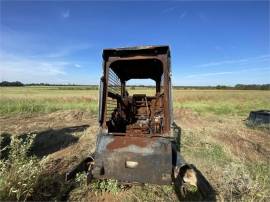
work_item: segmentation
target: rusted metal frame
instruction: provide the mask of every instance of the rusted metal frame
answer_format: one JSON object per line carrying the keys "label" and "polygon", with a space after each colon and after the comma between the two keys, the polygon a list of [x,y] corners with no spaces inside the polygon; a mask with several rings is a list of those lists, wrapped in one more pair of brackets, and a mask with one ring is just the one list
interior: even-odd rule
{"label": "rusted metal frame", "polygon": [[114,84],[118,86],[121,86],[121,82],[117,80],[117,79],[110,75],[109,74],[109,78],[108,78],[110,83]]}
{"label": "rusted metal frame", "polygon": [[100,80],[99,93],[99,115],[98,113],[99,117],[98,116],[99,125],[101,126],[103,119],[104,113],[103,115],[103,111],[104,107],[103,109],[104,97],[104,80],[103,82],[104,78],[102,76]]}
{"label": "rusted metal frame", "polygon": [[108,61],[110,64],[110,65],[115,62],[117,61],[124,60],[134,60],[149,59],[159,59],[159,55],[154,56],[150,55],[152,56],[144,55],[145,56],[141,55],[135,55],[137,56],[122,57],[109,57]]}
{"label": "rusted metal frame", "polygon": [[112,99],[108,99],[106,105],[107,110],[106,115],[106,119],[105,122],[109,117],[110,119],[111,114],[117,106],[117,101],[111,98]]}
{"label": "rusted metal frame", "polygon": [[164,81],[163,80],[164,86],[164,92],[163,105],[164,115],[168,115],[166,116],[164,116],[164,123],[165,121],[163,128],[164,133],[166,133],[168,134],[170,130],[170,117],[168,116],[170,112],[169,107],[170,109],[169,92],[169,88],[168,84],[169,80],[169,70],[167,56],[163,54],[164,55],[159,55],[159,58],[162,63],[163,67]]}
{"label": "rusted metal frame", "polygon": [[117,84],[111,83],[107,86],[117,92],[118,91],[120,90],[121,86],[119,85],[120,86],[115,85]]}
{"label": "rusted metal frame", "polygon": [[[106,73],[105,77],[108,82],[109,71],[111,64],[117,61],[124,60],[132,60],[149,59],[156,59],[160,61],[163,65],[163,72],[164,76],[165,70],[167,73],[166,62],[164,62],[164,60],[167,61],[165,56],[164,54],[160,54],[160,55],[153,56],[145,55],[140,55],[125,57],[108,57],[106,63],[105,67],[106,69]],[[169,131],[168,119],[168,117],[166,122],[165,120],[165,125],[164,125],[167,132]],[[166,109],[168,106],[165,107],[165,104],[163,108],[164,114],[168,113],[168,109]],[[108,95],[108,89],[106,89],[106,98]],[[165,95],[167,95],[168,94],[164,92]],[[103,123],[106,122],[104,119]],[[168,102],[168,97],[167,99],[167,104]],[[164,117],[165,119],[166,121],[166,117]],[[167,89],[166,92],[168,92]],[[165,99],[166,96],[164,96]],[[165,82],[166,84],[166,81]],[[164,90],[165,92],[165,89]],[[163,102],[164,104],[164,101]],[[104,127],[104,124],[103,125]]]}
{"label": "rusted metal frame", "polygon": [[103,100],[99,100],[99,103],[100,107],[99,105],[100,112],[99,123],[100,127],[104,128],[104,122],[106,113],[105,109],[106,110],[105,104],[107,99],[106,94],[107,84],[106,77],[104,76],[106,73],[106,62],[104,59],[102,63],[103,71],[103,76],[101,77],[102,89],[99,89],[100,91],[102,90],[102,92],[100,92],[100,96],[101,94],[103,95],[99,97]]}
{"label": "rusted metal frame", "polygon": [[121,88],[121,83],[116,80],[112,79],[114,78],[109,77],[109,81],[108,79],[110,86],[111,87],[116,87]]}
{"label": "rusted metal frame", "polygon": [[115,93],[117,93],[120,87],[120,86],[113,85],[112,83],[108,85],[108,88],[114,92]]}
{"label": "rusted metal frame", "polygon": [[106,61],[107,59],[107,58],[113,55],[115,55],[119,57],[124,57],[137,56],[138,54],[142,56],[155,56],[159,54],[167,54],[167,52],[169,49],[169,47],[167,46],[145,46],[143,47],[134,47],[124,48],[108,49],[104,49],[103,52],[103,57]]}
{"label": "rusted metal frame", "polygon": [[[158,54],[160,55],[152,56],[139,56],[124,58],[126,60],[135,59],[133,58],[140,59],[156,59],[160,61],[162,63],[163,67],[163,76],[166,75],[168,75],[168,68],[167,59],[166,55],[162,54]],[[162,101],[163,107],[163,112],[164,114],[168,114],[169,110],[168,105],[165,103],[168,103],[168,90],[166,90],[164,88],[164,97]],[[169,120],[167,116],[164,117],[165,121],[165,125],[164,123],[165,128],[165,132],[169,132],[170,128],[169,124]],[[163,83],[165,84],[167,83],[165,79],[168,79],[168,77],[165,77]],[[120,59],[118,58],[114,60],[118,61]],[[122,57],[121,59],[123,59]],[[167,88],[168,89],[168,85]]]}
{"label": "rusted metal frame", "polygon": [[103,104],[102,102],[103,106],[103,116],[102,127],[105,128],[106,128],[107,111],[107,105],[106,107],[108,96],[108,61],[105,61],[104,64],[103,69],[104,67],[104,74],[103,72],[104,78],[104,93]]}
{"label": "rusted metal frame", "polygon": [[114,73],[112,69],[109,69],[109,78],[108,79],[113,82],[119,85],[120,87],[121,83],[121,82],[118,76]]}
{"label": "rusted metal frame", "polygon": [[157,81],[156,82],[156,92],[160,93],[161,88],[160,84],[161,86],[161,79]]}
{"label": "rusted metal frame", "polygon": [[161,87],[161,93],[164,93],[164,74],[163,72],[161,79],[161,85],[160,83]]}
{"label": "rusted metal frame", "polygon": [[[111,102],[113,101],[112,97],[110,101],[109,101],[108,97],[109,87],[109,74],[111,62],[110,61],[110,56],[106,61],[104,65],[104,74],[107,85],[106,86],[106,90],[104,92],[106,99],[105,101],[104,99],[104,109],[105,107],[104,111],[103,122],[102,127],[104,128],[108,127],[106,125],[106,121],[108,117],[108,111],[112,112],[113,111],[106,109],[108,108],[107,106],[108,102]],[[116,103],[116,107],[117,105],[117,101],[115,101]]]}
{"label": "rusted metal frame", "polygon": [[121,82],[120,80],[114,72],[110,69],[109,68],[108,79],[108,84],[109,82],[108,89],[109,87],[111,91],[111,88],[113,92],[116,93],[120,94],[121,92]]}
{"label": "rusted metal frame", "polygon": [[169,98],[170,104],[169,102],[170,107],[169,105],[170,109],[169,107],[170,113],[170,126],[172,129],[174,121],[173,110],[173,99],[172,78],[171,62],[170,52],[168,55],[167,61],[168,60],[167,64],[168,62],[169,77],[169,84],[168,82],[169,88]]}
{"label": "rusted metal frame", "polygon": [[120,95],[121,91],[118,91],[116,87],[112,86],[108,86],[108,91],[112,93]]}
{"label": "rusted metal frame", "polygon": [[121,86],[121,82],[114,78],[110,75],[109,74],[109,78],[108,78],[110,83],[111,83],[117,86]]}
{"label": "rusted metal frame", "polygon": [[[108,93],[109,91],[115,94],[120,94],[121,92],[121,82],[119,78],[117,78],[117,76],[110,68],[111,63],[108,61],[106,61],[105,68],[105,79],[107,82],[106,91],[105,93],[106,97],[105,108],[106,108],[104,112],[103,127],[106,127],[106,121],[109,117],[110,115],[107,113],[112,113],[115,108],[117,107],[119,101],[115,100],[114,106],[110,108],[110,105],[108,108],[108,105],[112,104],[113,101],[112,97],[111,99],[108,99]],[[115,75],[112,74],[114,73]],[[118,91],[119,88],[119,93]],[[110,59],[109,57],[108,59]]]}
{"label": "rusted metal frame", "polygon": [[108,87],[108,91],[116,95],[120,95],[121,92],[118,91],[117,88],[112,87]]}
{"label": "rusted metal frame", "polygon": [[124,97],[125,96],[126,86],[126,82],[125,81],[121,81],[121,96]]}

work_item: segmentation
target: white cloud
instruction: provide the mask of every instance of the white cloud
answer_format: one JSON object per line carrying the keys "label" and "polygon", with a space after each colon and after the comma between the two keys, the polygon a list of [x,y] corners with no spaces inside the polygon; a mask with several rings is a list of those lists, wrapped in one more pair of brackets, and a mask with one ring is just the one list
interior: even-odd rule
{"label": "white cloud", "polygon": [[208,18],[204,13],[201,12],[199,13],[198,14],[199,19],[203,22],[208,22],[209,21]]}
{"label": "white cloud", "polygon": [[[75,57],[69,57],[79,52],[84,51],[92,47],[92,46],[87,43],[77,42],[76,41],[72,43],[64,41],[59,41],[56,39],[51,40],[51,38],[41,34],[35,34],[28,32],[17,31],[3,25],[0,32],[1,36],[0,45],[0,80],[4,80],[13,81],[17,80],[26,83],[39,82],[55,83],[72,82],[70,83],[82,82],[86,83],[92,80],[87,75],[83,75],[86,79],[76,77],[77,73],[70,75],[71,69],[73,68],[83,67],[87,65],[91,66],[88,60],[81,60],[78,62],[71,59]],[[41,40],[44,43],[40,43]],[[92,65],[96,67],[96,64]]]}
{"label": "white cloud", "polygon": [[61,47],[56,47],[55,50],[48,52],[37,55],[34,55],[34,57],[42,57],[53,58],[57,58],[67,56],[75,52],[83,50],[89,49],[91,46],[87,44],[78,44],[74,45],[64,45]]}
{"label": "white cloud", "polygon": [[65,9],[67,10],[62,11],[61,15],[63,19],[64,18],[69,18],[70,17],[70,13],[69,9]]}
{"label": "white cloud", "polygon": [[37,59],[28,58],[24,58],[12,55],[2,53],[0,57],[0,64],[1,80],[13,81],[17,80],[28,83],[31,82],[54,82],[61,78],[61,77],[66,75],[66,70],[71,64],[67,62],[63,61],[52,61]]}
{"label": "white cloud", "polygon": [[78,51],[86,50],[93,47],[92,45],[86,42],[76,41],[69,41],[62,40],[58,38],[54,38],[50,36],[41,34],[34,34],[33,32],[21,31],[17,31],[6,26],[1,25],[0,36],[1,34],[0,46],[2,51],[9,53],[14,53],[14,54],[27,57],[30,56],[34,58],[58,58],[68,56]]}
{"label": "white cloud", "polygon": [[223,47],[221,46],[215,46],[214,49],[218,51],[222,51],[223,49]]}
{"label": "white cloud", "polygon": [[180,20],[185,18],[185,17],[187,14],[186,10],[185,12],[182,12],[180,16],[179,15]]}
{"label": "white cloud", "polygon": [[248,58],[232,60],[227,60],[212,62],[196,65],[193,67],[205,67],[218,66],[228,64],[239,64],[243,63],[243,64],[252,62],[269,61],[270,61],[270,55],[263,55],[259,56]]}
{"label": "white cloud", "polygon": [[161,12],[165,14],[168,13],[172,12],[173,11],[177,8],[179,7],[175,6],[173,7],[169,7],[162,10]]}
{"label": "white cloud", "polygon": [[263,68],[255,68],[243,69],[234,71],[230,71],[216,72],[211,72],[199,74],[194,74],[185,76],[185,78],[193,78],[210,77],[220,75],[235,74],[242,73],[242,72],[259,71],[263,71],[267,70],[266,71],[270,70],[270,67],[265,67]]}

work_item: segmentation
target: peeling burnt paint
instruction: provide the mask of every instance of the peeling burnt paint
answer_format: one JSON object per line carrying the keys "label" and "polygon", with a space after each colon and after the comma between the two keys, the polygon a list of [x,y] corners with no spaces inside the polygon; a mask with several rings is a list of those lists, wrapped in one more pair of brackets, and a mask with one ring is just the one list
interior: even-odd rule
{"label": "peeling burnt paint", "polygon": [[122,152],[140,153],[140,154],[144,155],[148,155],[154,153],[154,151],[157,153],[163,153],[167,152],[171,149],[171,145],[168,145],[168,140],[158,137],[149,138],[137,137],[113,136],[115,135],[101,135],[99,139],[98,137],[97,152],[99,153],[107,151]]}
{"label": "peeling burnt paint", "polygon": [[107,145],[107,149],[112,150],[113,150],[125,147],[132,145],[134,145],[140,147],[145,147],[152,142],[153,139],[148,139],[137,137],[124,138],[120,136],[115,136],[112,142],[109,142],[111,143]]}

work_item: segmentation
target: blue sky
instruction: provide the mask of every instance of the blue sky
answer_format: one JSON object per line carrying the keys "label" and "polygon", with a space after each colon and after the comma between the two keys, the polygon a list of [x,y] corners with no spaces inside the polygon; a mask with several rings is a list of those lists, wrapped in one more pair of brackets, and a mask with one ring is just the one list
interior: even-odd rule
{"label": "blue sky", "polygon": [[238,83],[250,84],[255,83],[270,83],[270,52],[269,1],[205,1],[131,2],[127,1],[111,2],[101,2],[43,1],[39,2],[23,1],[1,1],[0,36],[0,79],[12,81],[17,80],[27,83],[34,82],[91,84],[97,84],[101,75],[102,53],[102,48],[122,47],[140,45],[170,45],[172,56],[173,85],[234,85]]}

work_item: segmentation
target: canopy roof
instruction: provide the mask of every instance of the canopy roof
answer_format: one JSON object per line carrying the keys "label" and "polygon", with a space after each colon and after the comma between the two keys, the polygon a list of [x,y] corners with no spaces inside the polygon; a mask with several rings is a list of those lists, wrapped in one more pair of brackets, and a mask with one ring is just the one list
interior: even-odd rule
{"label": "canopy roof", "polygon": [[123,48],[105,49],[103,51],[103,58],[104,60],[108,60],[109,57],[127,57],[137,55],[152,55],[154,56],[158,54],[167,54],[169,58],[170,57],[170,53],[169,46],[165,45],[161,45],[163,46],[143,46],[129,47]]}
{"label": "canopy roof", "polygon": [[[164,70],[163,64],[156,56],[163,54],[167,55],[167,57],[170,57],[170,53],[169,46],[139,46],[135,47],[122,48],[110,49],[103,49],[103,56],[104,60],[110,60],[110,58],[113,58],[110,68],[113,70],[122,81],[126,81],[130,79],[148,79],[146,78],[152,79],[156,81],[160,81]],[[131,58],[135,56],[143,56],[139,58]]]}
{"label": "canopy roof", "polygon": [[138,59],[136,60],[119,60],[112,63],[110,67],[117,75],[120,79],[122,81],[126,81],[130,79],[152,79],[159,82],[163,73],[163,67],[162,62],[156,59]]}

